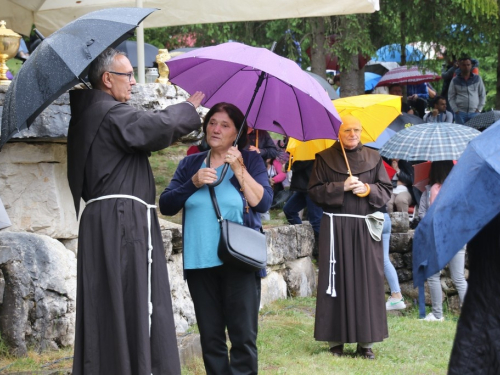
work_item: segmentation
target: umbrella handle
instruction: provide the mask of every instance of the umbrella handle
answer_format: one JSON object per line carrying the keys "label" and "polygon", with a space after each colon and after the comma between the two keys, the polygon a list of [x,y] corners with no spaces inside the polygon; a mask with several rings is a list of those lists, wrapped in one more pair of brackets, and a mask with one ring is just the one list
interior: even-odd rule
{"label": "umbrella handle", "polygon": [[[349,164],[345,151],[343,144],[339,136],[338,140],[341,146],[341,147],[346,164],[347,168],[347,171],[350,177],[353,177],[351,172]],[[369,195],[371,189],[370,189],[369,185],[365,183],[367,190],[365,193],[355,194],[359,197],[365,197]]]}
{"label": "umbrella handle", "polygon": [[[233,143],[233,147],[236,147],[239,139],[241,135],[248,116],[251,109],[254,101],[259,90],[267,74],[263,71],[261,71],[252,97],[249,105],[236,138]],[[229,163],[226,162],[224,166],[219,179],[213,183],[207,185],[211,187],[216,187],[221,183],[225,176],[229,167]],[[276,46],[276,42],[274,42],[270,50],[273,53]]]}

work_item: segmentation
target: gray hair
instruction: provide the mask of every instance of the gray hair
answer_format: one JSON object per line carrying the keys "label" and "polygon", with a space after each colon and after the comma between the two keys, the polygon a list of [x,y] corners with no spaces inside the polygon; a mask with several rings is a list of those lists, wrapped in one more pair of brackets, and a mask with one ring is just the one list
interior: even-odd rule
{"label": "gray hair", "polygon": [[107,48],[96,58],[92,62],[89,67],[88,78],[93,88],[97,89],[101,89],[102,81],[101,83],[101,78],[104,73],[105,72],[110,70],[116,56],[121,55],[126,56],[125,53],[116,50],[112,48]]}

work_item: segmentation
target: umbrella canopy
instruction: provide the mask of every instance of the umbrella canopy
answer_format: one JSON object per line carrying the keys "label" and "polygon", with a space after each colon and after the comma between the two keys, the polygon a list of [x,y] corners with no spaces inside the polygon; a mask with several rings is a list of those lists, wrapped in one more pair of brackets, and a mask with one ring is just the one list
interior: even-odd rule
{"label": "umbrella canopy", "polygon": [[360,120],[363,129],[361,137],[361,141],[363,144],[375,141],[384,130],[401,112],[401,99],[399,96],[379,94],[368,94],[341,98],[333,101],[335,107],[340,115],[345,115],[350,114]]}
{"label": "umbrella canopy", "polygon": [[500,213],[500,142],[500,122],[493,125],[471,141],[445,181],[437,197],[418,226],[416,230],[413,242],[413,265],[414,285],[422,287],[422,293],[424,283],[427,278],[442,269],[464,245],[468,242],[489,222]]}
{"label": "umbrella canopy", "polygon": [[[125,53],[130,61],[130,62],[133,67],[137,68],[138,64],[137,53],[137,42],[135,41],[126,40],[114,48],[117,50]],[[153,67],[156,60],[156,57],[158,53],[158,48],[148,43],[144,43],[144,49],[145,67]]]}
{"label": "umbrella canopy", "polygon": [[411,126],[418,124],[423,123],[423,121],[420,117],[406,113],[402,113],[386,128],[374,142],[367,143],[364,145],[378,150],[384,146],[387,141],[399,131]]}
{"label": "umbrella canopy", "polygon": [[369,72],[365,72],[364,74],[365,84],[365,91],[369,91],[374,89],[375,88],[382,77],[381,75],[374,73]]}
{"label": "umbrella canopy", "polygon": [[392,69],[399,67],[399,64],[396,62],[379,62],[372,60],[370,60],[364,68],[365,68],[365,72],[369,72],[377,74],[382,76]]}
{"label": "umbrella canopy", "polygon": [[402,159],[407,161],[426,160],[430,161],[449,160],[458,160],[470,141],[481,133],[477,130],[461,125],[449,123],[426,123],[412,126],[400,131],[389,140],[379,151],[381,155],[387,158],[391,158]]}
{"label": "umbrella canopy", "polygon": [[13,79],[5,96],[2,118],[0,148],[8,141],[13,134],[29,126],[42,111],[54,100],[67,90],[79,82],[79,77],[85,77],[88,66],[95,58],[108,47],[119,43],[130,36],[132,32],[142,20],[155,10],[143,8],[115,8],[90,13],[72,22],[49,37],[43,40]]}
{"label": "umbrella canopy", "polygon": [[393,69],[387,72],[378,83],[377,86],[389,86],[393,84],[408,85],[420,84],[422,83],[436,81],[441,79],[440,74],[434,72],[429,70],[425,71],[416,66],[410,67],[405,66],[401,66],[401,67]]}
{"label": "umbrella canopy", "polygon": [[[350,114],[360,119],[363,130],[361,140],[362,144],[367,140],[373,140],[373,137],[377,138],[388,124],[400,113],[400,108],[401,102],[400,97],[389,95],[363,95],[343,98],[332,101],[340,114]],[[315,154],[333,145],[334,141],[330,139],[321,139],[305,142],[301,142],[290,137],[287,149],[294,161],[301,160],[311,160],[315,159]]]}
{"label": "umbrella canopy", "polygon": [[248,109],[260,75],[264,71],[264,82],[256,94],[254,103],[249,112],[248,120],[255,129],[261,129],[288,135],[297,139],[304,140],[324,138],[336,139],[340,123],[340,119],[325,91],[317,81],[302,70],[295,62],[277,55],[267,49],[253,47],[233,42],[200,49],[180,55],[166,62],[170,70],[170,80],[190,93],[201,90],[206,95],[202,103],[206,108],[220,102],[229,102],[239,107],[244,112]]}
{"label": "umbrella canopy", "polygon": [[[141,2],[144,7],[159,9],[145,23],[145,28],[210,23],[246,21],[257,21],[262,20],[328,16],[344,14],[371,13],[379,9],[379,0],[326,0],[313,2],[306,0],[255,0],[236,2],[229,0],[220,0],[215,3],[202,0],[192,0],[188,3],[183,1],[143,0]],[[93,11],[113,7],[137,7],[137,0],[96,0],[74,1],[48,0],[0,0],[0,13],[7,21],[10,28],[24,35],[29,35],[33,24],[45,35],[49,35],[75,19]]]}
{"label": "umbrella canopy", "polygon": [[[374,61],[381,62],[392,62],[401,63],[401,44],[392,44],[384,46],[377,50],[373,59]],[[425,59],[425,54],[413,46],[408,44],[406,47],[406,62],[418,62]]]}
{"label": "umbrella canopy", "polygon": [[482,130],[487,128],[499,120],[500,120],[500,111],[496,110],[486,112],[482,113],[474,117],[465,123],[465,125],[477,129]]}
{"label": "umbrella canopy", "polygon": [[293,138],[289,138],[286,150],[290,155],[291,160],[291,164],[296,161],[301,160],[315,160],[315,154],[328,148],[332,146],[335,140],[329,139],[320,139],[303,142]]}
{"label": "umbrella canopy", "polygon": [[328,95],[330,99],[337,99],[340,97],[337,93],[333,88],[328,82],[327,80],[317,74],[308,71],[304,71],[311,76],[324,88]]}

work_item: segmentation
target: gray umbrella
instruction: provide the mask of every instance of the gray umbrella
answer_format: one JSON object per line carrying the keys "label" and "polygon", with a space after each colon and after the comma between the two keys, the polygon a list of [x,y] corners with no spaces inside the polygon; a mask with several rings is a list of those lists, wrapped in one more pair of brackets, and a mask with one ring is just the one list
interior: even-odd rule
{"label": "gray umbrella", "polygon": [[482,113],[474,117],[465,123],[465,125],[476,129],[483,130],[487,128],[493,124],[500,119],[500,111],[496,110],[486,112]]}
{"label": "gray umbrella", "polygon": [[[117,50],[125,53],[130,61],[130,62],[133,67],[138,67],[137,48],[137,42],[135,41],[126,40],[114,48]],[[145,67],[153,67],[156,60],[156,56],[158,55],[158,48],[155,46],[144,42],[144,53]]]}
{"label": "gray umbrella", "polygon": [[337,99],[340,97],[339,96],[333,87],[323,78],[319,75],[308,71],[305,72],[307,73],[313,77],[324,88],[328,95],[331,100]]}
{"label": "gray umbrella", "polygon": [[157,9],[143,8],[112,8],[93,12],[81,17],[65,26],[45,39],[41,43],[15,76],[5,96],[2,118],[1,129],[0,148],[17,132],[31,125],[37,116],[54,100],[67,90],[79,82],[80,78],[85,76],[89,65],[100,53],[110,46],[115,46],[132,35],[133,31],[142,20]]}

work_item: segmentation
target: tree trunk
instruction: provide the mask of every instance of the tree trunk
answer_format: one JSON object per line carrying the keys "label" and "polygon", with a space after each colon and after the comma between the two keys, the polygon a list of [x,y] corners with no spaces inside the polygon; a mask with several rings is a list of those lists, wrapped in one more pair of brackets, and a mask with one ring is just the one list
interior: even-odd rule
{"label": "tree trunk", "polygon": [[359,69],[358,58],[358,54],[356,54],[351,56],[350,63],[350,69],[342,70],[341,75],[341,85],[340,96],[343,97],[358,95],[364,94],[364,69]]}
{"label": "tree trunk", "polygon": [[320,17],[308,18],[310,23],[312,32],[312,38],[313,42],[311,48],[311,71],[317,74],[326,79],[326,73],[325,40],[326,40],[325,33],[325,27],[324,18]]}

